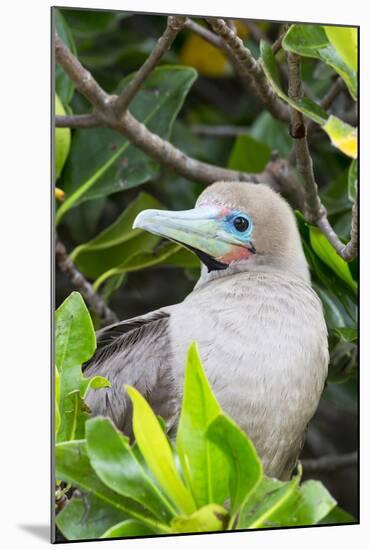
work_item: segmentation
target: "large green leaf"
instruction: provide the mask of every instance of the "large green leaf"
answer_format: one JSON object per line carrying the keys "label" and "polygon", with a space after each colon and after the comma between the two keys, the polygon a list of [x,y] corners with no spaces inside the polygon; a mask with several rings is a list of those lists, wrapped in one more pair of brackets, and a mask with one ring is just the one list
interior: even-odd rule
{"label": "large green leaf", "polygon": [[222,451],[206,437],[206,432],[210,424],[222,411],[211,389],[202,366],[197,346],[194,342],[188,350],[187,363],[185,375],[183,400],[176,441],[177,449],[186,482],[191,489],[198,508],[211,503],[224,504],[225,499],[229,496],[228,477],[228,462]]}
{"label": "large green leaf", "polygon": [[149,468],[165,492],[177,506],[179,510],[187,514],[193,513],[195,509],[195,504],[190,493],[183,483],[176,467],[172,450],[159,422],[151,408],[143,396],[134,388],[130,386],[125,386],[133,404],[133,431],[139,448]]}
{"label": "large green leaf", "polygon": [[[56,222],[59,223],[64,214],[73,206],[83,201],[104,196],[136,186],[152,178],[158,171],[159,165],[140,150],[132,146],[129,141],[115,131],[105,128],[93,130],[75,130],[71,150],[63,177],[64,188],[67,198],[57,211]],[[177,66],[163,66],[155,69],[133,100],[130,106],[130,110],[134,116],[156,134],[166,139],[170,137],[173,123],[196,76],[194,69]],[[134,75],[128,75],[119,86],[118,92],[126,86]]]}
{"label": "large green leaf", "polygon": [[138,197],[133,201],[115,222],[90,242],[80,245],[72,252],[71,257],[81,271],[88,277],[96,279],[94,286],[97,290],[103,282],[112,277],[116,277],[123,274],[159,264],[172,265],[179,267],[197,267],[199,263],[196,256],[179,245],[167,242],[163,247],[157,248],[160,238],[140,229],[132,229],[133,222],[138,213],[145,209],[152,208],[163,208],[159,202],[147,193],[140,193]]}
{"label": "large green leaf", "polygon": [[308,481],[299,486],[300,475],[296,475],[290,482],[282,482],[275,479],[265,478],[257,487],[242,509],[239,518],[238,529],[264,528],[290,526],[314,525],[324,518],[337,503],[319,481]]}
{"label": "large green leaf", "polygon": [[227,510],[223,507],[217,504],[209,504],[197,510],[189,516],[178,516],[171,521],[171,528],[173,533],[185,533],[208,532],[224,530],[227,528],[229,517]]}
{"label": "large green leaf", "polygon": [[66,507],[56,516],[56,524],[59,529],[68,540],[95,539],[104,534],[111,526],[123,521],[126,516],[122,511],[101,499],[94,494],[86,495],[79,497],[74,496],[68,503]]}
{"label": "large green leaf", "polygon": [[342,78],[345,82],[354,100],[357,96],[357,78],[356,73],[345,61],[335,47],[331,44],[323,27],[318,25],[296,24],[290,27],[283,39],[282,46],[285,50],[294,52],[300,55],[316,58],[331,66]]}
{"label": "large green leaf", "polygon": [[311,226],[309,228],[311,245],[314,251],[325,264],[331,269],[355,292],[357,291],[357,284],[353,278],[348,265],[337,253],[324,234],[317,227]]}
{"label": "large green leaf", "polygon": [[[64,71],[59,64],[56,64],[55,69],[55,90],[64,105],[69,105],[74,92],[74,84]],[[59,36],[67,46],[74,56],[77,54],[73,37],[65,20],[59,9],[53,7],[54,24]]]}
{"label": "large green leaf", "polygon": [[254,446],[251,441],[247,436],[233,421],[223,414],[219,414],[210,424],[207,431],[207,437],[218,446],[228,461],[229,465],[229,486],[231,501],[231,515],[234,516],[238,513],[245,500],[261,480],[263,471],[261,463]]}
{"label": "large green leaf", "polygon": [[94,328],[88,311],[80,294],[73,291],[68,298],[62,303],[56,312],[55,319],[55,350],[56,368],[58,372],[59,396],[57,407],[60,419],[57,434],[57,441],[75,439],[83,435],[83,425],[88,416],[82,399],[90,388],[97,389],[111,385],[105,378],[99,376],[88,379],[82,376],[81,365],[91,358],[96,348],[96,340]]}
{"label": "large green leaf", "polygon": [[147,475],[136,458],[130,447],[128,438],[119,432],[108,418],[96,417],[88,421],[86,427],[86,445],[91,464],[98,476],[109,488],[122,495],[138,502],[150,510],[161,521],[165,523],[173,517],[174,511],[172,506],[158,488]]}
{"label": "large green leaf", "polygon": [[236,138],[228,162],[228,168],[245,172],[258,173],[263,171],[270,157],[271,151],[268,145],[248,135],[241,135]]}
{"label": "large green leaf", "polygon": [[[160,532],[162,528],[166,529],[149,510],[131,499],[127,498],[112,490],[100,480],[92,467],[87,451],[85,440],[75,440],[66,442],[58,443],[55,448],[55,477],[79,488],[82,492],[101,500],[101,505],[107,505],[113,507],[122,513],[122,519],[128,515],[132,518],[142,521]],[[113,525],[118,521],[115,517],[110,524]]]}
{"label": "large green leaf", "polygon": [[330,42],[335,49],[346,64],[352,71],[357,72],[358,64],[358,27],[330,26],[324,26],[325,32]]}
{"label": "large green leaf", "polygon": [[145,209],[156,208],[162,208],[162,205],[153,197],[146,193],[140,193],[138,197],[133,201],[128,206],[114,223],[92,240],[75,248],[71,254],[72,259],[78,268],[88,277],[95,279],[107,271],[118,266],[122,263],[127,261],[134,255],[140,252],[147,252],[152,251],[155,245],[159,242],[160,238],[142,230],[132,228],[133,223],[138,213]]}
{"label": "large green leaf", "polygon": [[295,477],[289,482],[284,483],[272,478],[264,478],[259,484],[248,500],[244,504],[243,508],[241,509],[237,528],[242,529],[261,528],[269,525],[271,516],[275,518],[283,506],[292,496],[295,492],[298,485],[299,478]]}
{"label": "large green leaf", "polygon": [[139,270],[149,267],[161,265],[171,265],[176,267],[191,268],[195,268],[199,266],[199,261],[195,255],[182,247],[183,246],[170,243],[166,243],[157,250],[153,247],[151,251],[139,251],[129,257],[119,265],[103,273],[95,282],[93,286],[97,291],[101,284],[111,277]]}

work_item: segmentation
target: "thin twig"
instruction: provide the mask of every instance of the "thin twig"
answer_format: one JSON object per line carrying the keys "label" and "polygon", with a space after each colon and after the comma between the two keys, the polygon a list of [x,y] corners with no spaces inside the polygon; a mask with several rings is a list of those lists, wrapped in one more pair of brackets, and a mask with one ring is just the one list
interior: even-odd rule
{"label": "thin twig", "polygon": [[217,48],[222,49],[225,53],[229,53],[225,43],[221,38],[202,25],[200,25],[191,19],[187,17],[184,27],[193,32]]}
{"label": "thin twig", "polygon": [[66,127],[73,128],[92,128],[101,127],[102,123],[100,119],[94,114],[88,114],[84,115],[64,115],[66,116],[56,115],[55,118],[55,127],[66,128]]}
{"label": "thin twig", "polygon": [[[305,216],[310,223],[315,223],[325,215],[325,210],[322,205],[318,193],[318,189],[313,170],[313,165],[308,146],[304,119],[302,113],[290,106],[290,134],[293,139],[297,168],[303,178],[305,190],[305,203],[304,210]],[[300,74],[300,57],[296,54],[288,52],[288,71],[289,75],[288,92],[290,99],[298,100],[303,96]]]}
{"label": "thin twig", "polygon": [[56,260],[61,271],[66,274],[69,279],[76,290],[78,290],[84,298],[90,310],[99,317],[102,327],[112,324],[118,321],[118,319],[114,312],[107,306],[101,296],[96,293],[91,285],[77,268],[70,258],[64,245],[59,239],[57,239],[55,248]]}
{"label": "thin twig", "polygon": [[199,124],[192,124],[190,127],[191,131],[196,135],[202,136],[222,138],[227,138],[236,137],[242,135],[249,134],[250,128],[244,126],[222,125],[213,125],[203,124],[197,123]]}
{"label": "thin twig", "polygon": [[79,61],[70,51],[61,39],[56,32],[55,39],[55,56],[57,61],[60,65],[68,74],[75,84],[77,90],[89,100],[91,104],[95,105],[98,110],[105,113],[112,112],[112,96],[108,95],[97,83],[89,71],[84,68]]}
{"label": "thin twig", "polygon": [[275,118],[285,121],[289,119],[288,108],[276,95],[272,89],[267,79],[263,70],[260,65],[253,57],[249,49],[245,47],[242,41],[222,19],[216,19],[208,18],[207,20],[213,29],[215,33],[222,37],[222,38],[228,46],[237,65],[239,74],[248,82],[251,82],[259,98]]}
{"label": "thin twig", "polygon": [[[320,105],[324,110],[328,110],[335,100],[339,95],[343,89],[343,81],[339,76],[334,82],[326,94],[321,100]],[[320,125],[315,122],[310,118],[306,123],[306,130],[307,134],[308,134],[320,128]]]}
{"label": "thin twig", "polygon": [[[148,130],[146,126],[133,117],[128,110],[119,120],[114,111],[109,110],[112,102],[108,101],[109,109],[100,111],[100,88],[89,72],[89,88],[87,97],[96,109],[96,115],[101,121],[101,125],[106,125],[122,134],[131,142],[160,163],[172,168],[178,173],[190,180],[207,184],[220,180],[234,180],[268,184],[287,198],[295,208],[301,207],[301,193],[298,186],[292,185],[291,172],[281,163],[269,163],[264,172],[257,174],[250,174],[220,167],[196,160],[186,155],[167,141]],[[78,87],[80,81],[86,80],[86,70],[66,47],[59,49],[58,61],[61,60],[64,69]],[[97,87],[96,93],[93,86]]]}
{"label": "thin twig", "polygon": [[[318,186],[315,179],[312,159],[310,153],[307,139],[305,122],[302,113],[291,107],[290,110],[291,121],[290,126],[290,133],[293,139],[297,170],[299,171],[303,178],[305,191],[305,199],[304,214],[308,221],[318,226],[327,238],[339,255],[346,261],[350,261],[356,257],[357,253],[358,230],[357,225],[357,202],[354,203],[352,220],[351,239],[349,243],[345,246],[341,241],[332,227],[328,219],[326,210],[320,200],[318,192]],[[300,57],[296,54],[288,52],[287,58],[289,79],[288,94],[292,99],[297,100],[302,97],[302,87],[300,73]]]}
{"label": "thin twig", "polygon": [[124,113],[132,100],[145,81],[164,55],[170,48],[177,35],[183,28],[186,20],[186,16],[168,16],[167,25],[164,33],[158,40],[154,48],[149,56],[117,99],[115,103],[115,107],[118,117]]}
{"label": "thin twig", "polygon": [[314,459],[306,459],[302,461],[303,469],[304,473],[329,472],[335,472],[342,469],[353,466],[356,466],[357,462],[357,452],[350,453],[339,455],[329,455],[321,457]]}

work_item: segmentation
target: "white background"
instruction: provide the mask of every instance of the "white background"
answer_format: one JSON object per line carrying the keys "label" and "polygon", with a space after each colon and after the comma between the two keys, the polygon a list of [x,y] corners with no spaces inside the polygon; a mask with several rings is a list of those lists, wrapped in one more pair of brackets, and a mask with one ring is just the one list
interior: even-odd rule
{"label": "white background", "polygon": [[[0,230],[1,239],[0,258],[0,320],[1,324],[0,399],[1,410],[0,423],[0,543],[3,548],[34,549],[48,545],[50,452],[49,422],[50,412],[50,342],[50,120],[50,0],[40,0],[12,2],[8,0],[1,7],[0,125],[1,145]],[[336,550],[368,547],[364,540],[369,537],[369,526],[368,379],[368,308],[363,308],[369,297],[368,280],[368,198],[369,188],[368,165],[369,152],[368,141],[368,51],[368,16],[364,11],[365,3],[354,0],[343,2],[316,0],[282,0],[250,2],[228,0],[224,6],[216,7],[213,0],[157,0],[153,3],[146,0],[108,0],[66,1],[62,5],[149,11],[271,19],[290,21],[361,24],[361,219],[361,293],[363,305],[361,316],[362,349],[361,364],[361,526],[353,526],[195,536],[145,540],[100,542],[88,543],[87,548],[115,548],[122,545],[128,550],[145,548],[154,550],[168,548],[200,548],[206,545],[218,546],[231,545],[236,548],[299,548],[304,549],[332,547]]]}

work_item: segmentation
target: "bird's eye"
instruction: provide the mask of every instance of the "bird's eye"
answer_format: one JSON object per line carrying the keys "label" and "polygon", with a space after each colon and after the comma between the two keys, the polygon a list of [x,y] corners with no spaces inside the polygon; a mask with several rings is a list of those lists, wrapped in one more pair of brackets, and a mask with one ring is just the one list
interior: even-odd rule
{"label": "bird's eye", "polygon": [[241,216],[238,216],[234,219],[233,224],[234,226],[237,231],[241,232],[245,232],[249,227],[249,222],[245,217]]}

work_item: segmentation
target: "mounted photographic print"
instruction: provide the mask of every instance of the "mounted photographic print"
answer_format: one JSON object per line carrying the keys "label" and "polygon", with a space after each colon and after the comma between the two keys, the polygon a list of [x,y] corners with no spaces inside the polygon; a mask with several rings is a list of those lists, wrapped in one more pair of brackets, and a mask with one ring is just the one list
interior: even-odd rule
{"label": "mounted photographic print", "polygon": [[53,542],[316,526],[358,523],[357,449],[358,445],[357,311],[358,275],[358,27],[292,22],[65,8],[52,8],[54,177],[55,293],[53,396]]}

